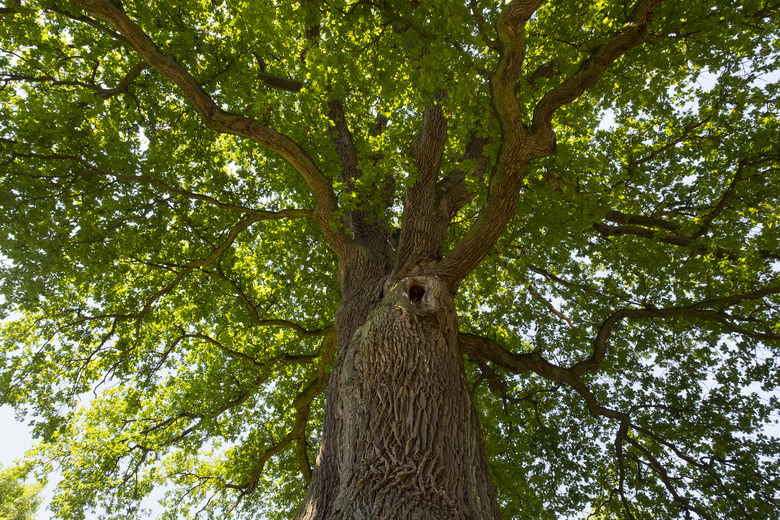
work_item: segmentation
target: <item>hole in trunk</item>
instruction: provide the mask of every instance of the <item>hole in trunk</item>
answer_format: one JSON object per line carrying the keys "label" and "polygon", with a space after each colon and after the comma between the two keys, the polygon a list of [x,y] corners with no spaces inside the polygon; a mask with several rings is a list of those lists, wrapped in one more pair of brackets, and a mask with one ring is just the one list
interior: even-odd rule
{"label": "hole in trunk", "polygon": [[420,303],[422,300],[425,293],[425,289],[419,285],[412,285],[409,289],[409,300],[413,303]]}

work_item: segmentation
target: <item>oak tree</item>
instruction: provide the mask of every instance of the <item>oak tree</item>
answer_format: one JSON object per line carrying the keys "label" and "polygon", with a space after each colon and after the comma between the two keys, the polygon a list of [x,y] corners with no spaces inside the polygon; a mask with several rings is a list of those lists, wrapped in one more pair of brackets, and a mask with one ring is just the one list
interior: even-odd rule
{"label": "oak tree", "polygon": [[551,518],[777,518],[780,507],[777,423],[780,331],[779,5],[776,1],[544,0],[393,1],[389,0],[74,0],[6,0],[0,11],[0,240],[3,304],[1,401],[26,414],[40,443],[29,462],[62,474],[52,506],[59,518],[77,519],[94,510],[106,518],[134,518],[159,497],[164,518],[442,519]]}

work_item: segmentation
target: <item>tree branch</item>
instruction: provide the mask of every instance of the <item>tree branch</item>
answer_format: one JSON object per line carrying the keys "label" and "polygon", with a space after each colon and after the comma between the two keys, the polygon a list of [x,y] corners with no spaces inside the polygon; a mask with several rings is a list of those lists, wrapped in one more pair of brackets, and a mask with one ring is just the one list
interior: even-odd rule
{"label": "tree branch", "polygon": [[75,15],[61,8],[56,7],[50,9],[51,11],[62,15],[75,21],[81,22],[91,26],[99,31],[124,44],[131,44],[123,35],[118,33],[96,20],[87,16],[81,15]]}
{"label": "tree branch", "polygon": [[[460,168],[456,168],[437,183],[437,195],[440,199],[440,205],[443,212],[448,215],[450,219],[464,206],[470,202],[477,194],[469,190],[466,184],[466,172]],[[492,138],[486,137],[478,137],[476,130],[470,137],[467,143],[463,154],[460,158],[461,161],[475,161],[475,168],[473,174],[477,179],[483,179],[488,158],[484,155],[484,147],[492,142]]]}
{"label": "tree branch", "polygon": [[681,505],[685,510],[694,512],[703,518],[710,520],[715,520],[707,512],[692,504],[690,499],[683,497],[679,494],[666,469],[663,465],[647,448],[643,446],[632,437],[626,434],[625,438],[631,446],[638,450],[650,464],[653,469],[660,477],[666,488],[672,496],[673,500]]}
{"label": "tree branch", "polygon": [[412,142],[410,154],[420,178],[406,191],[401,229],[401,236],[398,247],[398,272],[403,273],[419,264],[439,259],[448,221],[447,216],[438,211],[436,200],[436,186],[447,135],[447,121],[441,107],[441,102],[446,96],[446,91],[440,90],[435,94],[433,104],[426,104],[423,114],[421,135]]}
{"label": "tree branch", "polygon": [[257,78],[261,80],[263,84],[269,87],[294,93],[298,93],[302,90],[304,83],[292,79],[284,78],[262,71],[257,74]]}
{"label": "tree branch", "polygon": [[562,83],[545,94],[535,108],[531,128],[533,134],[545,136],[555,135],[552,126],[552,118],[556,110],[579,97],[604,74],[610,65],[629,50],[647,41],[648,35],[647,24],[653,17],[653,10],[663,0],[640,0],[634,7],[621,31],[610,38],[592,52],[588,58],[581,63],[579,69]]}
{"label": "tree branch", "polygon": [[482,261],[496,242],[514,213],[523,179],[529,163],[533,158],[551,154],[554,147],[554,139],[545,137],[529,136],[522,120],[522,108],[515,92],[515,85],[521,73],[526,53],[525,24],[545,0],[512,0],[501,12],[497,26],[499,39],[500,59],[490,81],[494,111],[501,128],[501,144],[495,168],[489,180],[487,197],[476,219],[465,235],[441,263],[442,276],[454,287]]}
{"label": "tree branch", "polygon": [[564,368],[551,363],[545,359],[537,352],[518,354],[510,352],[493,340],[487,338],[465,333],[459,333],[458,338],[461,353],[490,361],[512,373],[519,374],[531,371],[548,380],[565,383],[579,394],[585,401],[590,414],[595,418],[604,417],[622,421],[629,421],[629,416],[625,413],[610,409],[600,405],[596,397],[580,379],[574,368]]}
{"label": "tree branch", "polygon": [[62,154],[45,154],[12,152],[11,157],[16,158],[29,158],[43,160],[53,160],[72,161],[82,165],[86,168],[85,175],[101,175],[123,181],[129,181],[141,183],[156,187],[165,192],[177,195],[190,200],[198,200],[221,209],[245,214],[256,221],[265,220],[279,220],[291,218],[312,218],[312,211],[308,210],[293,208],[277,211],[259,210],[240,205],[223,202],[208,195],[192,192],[144,174],[134,175],[123,174],[97,166],[79,156]]}
{"label": "tree branch", "polygon": [[469,4],[475,21],[477,25],[479,34],[487,47],[494,50],[499,50],[499,43],[491,39],[488,34],[485,26],[485,22],[482,11],[479,9],[478,0],[469,0]]}
{"label": "tree branch", "polygon": [[737,326],[732,323],[737,318],[722,311],[712,310],[712,308],[721,308],[745,301],[758,300],[771,295],[780,294],[780,288],[769,287],[758,291],[700,302],[690,306],[661,309],[620,309],[616,311],[605,320],[594,341],[593,352],[589,358],[574,365],[571,370],[574,376],[578,377],[586,372],[590,372],[598,370],[606,355],[608,348],[607,343],[616,325],[626,318],[660,318],[677,317],[700,318],[715,321],[723,325],[726,331],[766,340],[780,340],[780,334],[768,332],[764,333],[754,331]]}
{"label": "tree branch", "polygon": [[142,62],[133,66],[120,83],[118,87],[111,89],[102,89],[95,94],[102,99],[106,99],[115,95],[126,91],[129,86],[143,71],[149,67],[148,63]]}
{"label": "tree branch", "polygon": [[[363,174],[359,169],[357,153],[352,136],[347,123],[343,105],[341,101],[335,99],[328,102],[328,116],[333,125],[329,130],[330,135],[341,163],[340,179],[345,184],[347,193],[354,193],[356,180]],[[360,207],[367,201],[361,200],[356,208],[350,212],[349,226],[353,236],[357,237],[372,230],[367,221],[365,213]]]}
{"label": "tree branch", "polygon": [[124,36],[148,64],[175,83],[197,111],[206,126],[216,131],[248,138],[282,157],[298,172],[308,185],[316,201],[314,219],[339,257],[345,255],[350,239],[337,225],[338,204],[330,182],[300,145],[289,137],[246,117],[226,112],[219,107],[193,77],[170,56],[162,53],[155,44],[124,12],[116,3],[110,0],[73,0],[99,19],[109,22]]}
{"label": "tree branch", "polygon": [[219,258],[233,243],[238,235],[254,223],[261,219],[250,216],[235,225],[230,229],[222,243],[212,250],[208,257],[194,260],[187,263],[182,270],[178,272],[172,280],[148,299],[139,313],[136,322],[136,341],[140,341],[140,329],[142,320],[151,309],[155,302],[175,288],[184,278],[197,269],[205,267],[211,264]]}
{"label": "tree branch", "polygon": [[329,368],[336,351],[336,333],[332,328],[324,337],[320,350],[316,376],[296,397],[292,404],[295,411],[295,420],[292,428],[283,438],[260,454],[252,470],[248,481],[241,484],[227,484],[226,487],[241,490],[238,500],[251,493],[256,489],[265,464],[270,458],[278,453],[295,441],[297,445],[296,452],[304,479],[308,483],[311,478],[311,469],[306,448],[306,430],[311,402],[326,388],[330,374]]}

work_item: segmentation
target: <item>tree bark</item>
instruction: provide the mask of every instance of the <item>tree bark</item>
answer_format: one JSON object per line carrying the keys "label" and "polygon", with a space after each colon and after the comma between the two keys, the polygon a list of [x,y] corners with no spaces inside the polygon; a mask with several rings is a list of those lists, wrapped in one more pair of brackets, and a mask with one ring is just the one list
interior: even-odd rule
{"label": "tree bark", "polygon": [[323,439],[309,491],[297,515],[296,520],[347,519],[498,519],[500,513],[479,423],[469,392],[458,347],[458,331],[453,292],[433,273],[397,278],[380,271],[375,263],[374,276],[365,276],[371,269],[362,269],[362,282],[346,290],[338,316],[339,356],[331,378],[323,430]]}

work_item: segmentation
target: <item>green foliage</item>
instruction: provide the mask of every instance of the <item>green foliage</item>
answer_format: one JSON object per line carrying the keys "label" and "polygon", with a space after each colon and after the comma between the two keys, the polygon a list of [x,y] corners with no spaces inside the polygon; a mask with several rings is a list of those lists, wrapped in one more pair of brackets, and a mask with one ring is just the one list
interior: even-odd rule
{"label": "green foliage", "polygon": [[[34,459],[43,475],[55,464],[63,473],[52,507],[61,518],[77,519],[94,510],[106,519],[140,516],[152,491],[162,489],[165,518],[288,517],[306,491],[306,466],[314,462],[323,415],[323,383],[333,362],[332,327],[340,297],[337,260],[312,217],[317,198],[293,166],[250,140],[207,128],[180,88],[144,61],[117,30],[72,2],[7,1],[0,11],[0,304],[1,308],[0,401],[27,413],[40,440]],[[491,253],[461,285],[457,302],[462,330],[490,338],[516,354],[536,352],[557,366],[570,367],[588,358],[607,320],[620,309],[641,310],[614,323],[604,363],[581,379],[601,407],[631,415],[631,429],[589,410],[584,394],[562,381],[473,360],[466,362],[506,518],[552,519],[575,515],[592,518],[776,518],[780,509],[780,442],[777,438],[780,330],[780,143],[777,138],[780,106],[780,12],[770,1],[663,2],[654,12],[649,41],[616,60],[593,87],[555,113],[556,153],[531,163],[515,213]],[[504,2],[349,2],[289,2],[228,0],[152,2],[122,1],[124,10],[161,50],[189,72],[221,109],[265,124],[296,141],[332,184],[342,217],[357,208],[397,228],[407,188],[420,179],[408,151],[421,130],[422,112],[441,88],[448,127],[440,177],[461,167],[474,197],[452,218],[445,253],[467,232],[481,208],[502,142],[488,79],[499,58],[494,29]],[[527,125],[539,100],[577,71],[582,61],[624,26],[630,6],[624,2],[567,0],[544,3],[528,23],[526,60],[515,90]],[[341,179],[327,103],[341,98],[361,174],[349,183]],[[491,139],[483,151],[484,172],[462,156],[472,135]],[[300,89],[275,89],[260,73],[298,82]],[[389,204],[378,192],[389,176],[396,188]],[[320,36],[316,46],[301,35],[317,22]]]}
{"label": "green foliage", "polygon": [[32,520],[36,517],[36,512],[41,502],[39,495],[41,489],[41,485],[33,485],[24,483],[20,478],[19,472],[14,468],[3,468],[0,465],[0,520]]}

